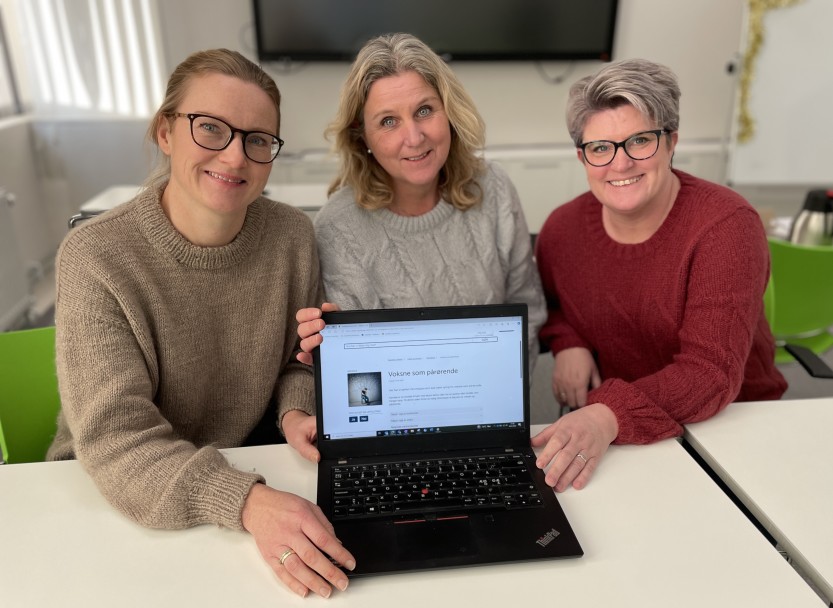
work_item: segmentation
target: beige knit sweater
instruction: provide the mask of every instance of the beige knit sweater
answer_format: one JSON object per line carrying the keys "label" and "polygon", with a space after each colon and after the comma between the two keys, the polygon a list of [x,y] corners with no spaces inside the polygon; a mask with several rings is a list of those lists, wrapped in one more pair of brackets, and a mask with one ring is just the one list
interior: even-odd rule
{"label": "beige knit sweater", "polygon": [[311,222],[300,210],[261,198],[250,205],[242,230],[229,245],[213,248],[195,246],[179,235],[160,208],[159,193],[146,191],[133,200],[69,233],[57,254],[57,365],[62,405],[56,438],[47,455],[51,460],[78,458],[104,495],[118,509],[141,524],[159,528],[184,528],[208,522],[242,530],[241,512],[250,487],[262,478],[231,468],[216,448],[239,446],[275,399],[281,416],[294,408],[313,413],[313,380],[310,368],[297,362],[296,310],[321,303],[318,263]]}

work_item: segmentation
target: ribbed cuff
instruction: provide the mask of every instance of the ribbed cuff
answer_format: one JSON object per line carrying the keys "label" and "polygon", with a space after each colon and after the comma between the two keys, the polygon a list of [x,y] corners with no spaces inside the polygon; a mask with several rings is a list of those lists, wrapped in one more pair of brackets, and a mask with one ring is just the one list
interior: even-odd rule
{"label": "ribbed cuff", "polygon": [[227,464],[218,462],[207,468],[195,481],[190,499],[191,525],[212,523],[235,530],[243,531],[242,518],[242,510],[252,486],[256,483],[265,481],[261,475],[237,470]]}

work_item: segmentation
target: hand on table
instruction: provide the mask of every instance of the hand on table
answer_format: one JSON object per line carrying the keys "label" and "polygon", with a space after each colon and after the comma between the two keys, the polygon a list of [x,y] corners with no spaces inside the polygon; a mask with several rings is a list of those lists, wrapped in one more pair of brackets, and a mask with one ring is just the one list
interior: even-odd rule
{"label": "hand on table", "polygon": [[305,597],[310,590],[325,598],[331,595],[333,586],[343,591],[348,587],[347,575],[330,561],[327,554],[350,571],[355,567],[355,560],[335,536],[333,528],[318,506],[294,494],[279,491],[259,483],[253,486],[246,500],[242,515],[242,526],[252,534],[262,555],[281,581],[301,597]]}
{"label": "hand on table", "polygon": [[297,360],[311,366],[313,361],[311,353],[314,348],[320,345],[323,339],[319,332],[325,327],[325,323],[321,317],[323,312],[329,312],[341,310],[336,304],[324,302],[321,308],[308,308],[300,309],[296,314],[296,320],[299,324],[297,332],[301,339],[300,346],[303,352],[297,353]]}
{"label": "hand on table", "polygon": [[299,410],[291,410],[284,415],[282,421],[282,428],[288,444],[298,451],[299,454],[306,459],[316,463],[320,461],[320,454],[315,445],[317,434],[316,421],[316,417]]}
{"label": "hand on table", "polygon": [[615,414],[604,404],[596,403],[568,413],[546,428],[531,439],[533,447],[543,447],[538,456],[536,463],[539,468],[545,469],[549,466],[545,476],[546,483],[560,492],[565,490],[571,485],[578,490],[585,487],[610,444],[618,435],[618,424]]}
{"label": "hand on table", "polygon": [[590,351],[582,347],[572,347],[561,351],[555,355],[552,382],[553,392],[557,401],[562,404],[574,409],[586,406],[588,389],[597,387],[601,384],[601,380],[597,365]]}

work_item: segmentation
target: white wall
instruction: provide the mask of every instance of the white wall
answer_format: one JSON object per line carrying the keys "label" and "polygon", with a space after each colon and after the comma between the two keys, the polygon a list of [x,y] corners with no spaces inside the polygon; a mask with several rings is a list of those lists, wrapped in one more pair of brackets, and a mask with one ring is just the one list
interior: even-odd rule
{"label": "white wall", "polygon": [[[5,176],[0,176],[0,287],[0,331],[4,331],[15,324],[17,318],[23,315],[30,304],[29,289],[26,273],[26,269],[21,258],[21,251],[14,220],[13,213],[17,204],[16,195],[2,185]],[[7,130],[0,127],[0,134]]]}
{"label": "white wall", "polygon": [[758,58],[750,93],[749,111],[757,130],[751,141],[736,144],[730,178],[733,184],[774,185],[797,184],[829,187],[833,185],[833,120],[830,115],[833,101],[833,44],[831,44],[830,27],[833,22],[833,3],[828,0],[805,0],[790,7],[771,10],[765,16],[765,39]]}
{"label": "white wall", "polygon": [[48,260],[53,253],[58,238],[47,212],[47,205],[43,198],[37,173],[31,138],[30,122],[28,118],[11,118],[0,121],[0,144],[2,148],[0,166],[0,187],[4,195],[0,201],[0,331],[17,324],[18,318],[24,315],[31,302],[30,293],[31,281],[42,272],[43,262]]}
{"label": "white wall", "polygon": [[32,136],[40,179],[53,193],[49,196],[51,207],[58,208],[64,217],[63,228],[65,233],[67,220],[87,200],[112,185],[141,183],[148,174],[154,159],[155,149],[146,144],[144,139],[148,124],[147,119],[91,117],[61,118],[37,117],[32,124]]}

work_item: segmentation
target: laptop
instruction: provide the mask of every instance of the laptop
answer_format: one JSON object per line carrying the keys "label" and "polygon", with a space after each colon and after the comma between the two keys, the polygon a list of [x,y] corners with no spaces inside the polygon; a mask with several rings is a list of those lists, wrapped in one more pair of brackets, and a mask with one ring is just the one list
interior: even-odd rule
{"label": "laptop", "polygon": [[313,352],[315,374],[318,448],[321,455],[318,471],[317,502],[334,527],[337,536],[357,559],[357,567],[347,575],[358,576],[543,559],[580,557],[584,553],[553,491],[545,483],[529,444],[530,418],[526,304],[487,305],[344,311],[324,314],[323,344]]}

